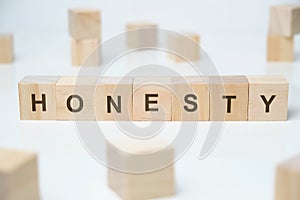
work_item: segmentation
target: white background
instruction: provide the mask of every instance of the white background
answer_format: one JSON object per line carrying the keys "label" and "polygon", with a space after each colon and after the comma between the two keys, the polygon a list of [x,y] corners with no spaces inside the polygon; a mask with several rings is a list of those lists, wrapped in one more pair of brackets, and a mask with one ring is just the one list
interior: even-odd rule
{"label": "white background", "polygon": [[[268,200],[273,199],[275,167],[281,161],[300,152],[300,104],[300,39],[296,36],[296,62],[289,64],[266,64],[266,42],[269,5],[286,2],[295,3],[299,1],[225,0],[189,0],[185,1],[173,0],[118,0],[103,1],[35,0],[0,0],[0,32],[12,32],[15,37],[15,62],[11,65],[0,65],[0,94],[1,116],[0,146],[31,150],[39,153],[40,182],[42,199],[48,200],[57,199],[116,199],[117,197],[106,185],[106,168],[94,160],[81,145],[73,122],[19,121],[17,83],[24,75],[68,75],[77,74],[78,70],[70,65],[70,39],[68,32],[67,8],[86,7],[99,8],[102,12],[102,23],[103,41],[124,31],[125,24],[130,21],[145,20],[157,22],[161,27],[181,31],[194,31],[200,33],[203,47],[210,56],[221,74],[284,74],[290,80],[289,118],[288,122],[226,122],[222,137],[213,153],[206,159],[201,161],[197,159],[209,123],[199,123],[200,127],[198,137],[188,152],[176,164],[177,194],[173,199],[194,199],[217,200],[221,199]],[[168,123],[165,133],[176,131],[177,123]],[[125,69],[114,69],[111,75],[117,75]],[[106,122],[104,127],[114,129],[114,123]],[[186,69],[180,68],[183,74],[187,73]]]}

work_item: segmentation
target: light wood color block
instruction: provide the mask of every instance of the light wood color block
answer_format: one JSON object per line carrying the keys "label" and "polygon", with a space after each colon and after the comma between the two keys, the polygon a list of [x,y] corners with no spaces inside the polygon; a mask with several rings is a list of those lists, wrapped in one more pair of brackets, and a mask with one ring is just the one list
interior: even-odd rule
{"label": "light wood color block", "polygon": [[79,40],[73,39],[71,40],[72,58],[72,65],[75,66],[99,66],[100,64],[100,43],[99,39],[83,39]]}
{"label": "light wood color block", "polygon": [[13,35],[11,34],[0,34],[0,64],[5,64],[12,63],[13,61],[13,42]]}
{"label": "light wood color block", "polygon": [[294,37],[288,37],[276,35],[270,35],[269,34],[268,39],[267,59],[270,62],[292,62],[294,59]]}
{"label": "light wood color block", "polygon": [[249,86],[247,78],[244,76],[224,76],[220,77],[212,76],[208,78],[210,97],[210,120],[213,121],[247,121],[248,115],[248,86]]}
{"label": "light wood color block", "polygon": [[148,22],[144,22],[140,21],[142,22],[135,22],[127,24],[126,28],[128,32],[127,33],[127,45],[129,49],[133,49],[147,47],[156,47],[158,38],[157,33],[157,24],[152,23]]}
{"label": "light wood color block", "polygon": [[81,39],[89,39],[91,38],[100,40],[101,36],[101,21],[100,12],[99,10],[91,9],[70,9],[69,12],[69,30],[71,37],[78,40]]}
{"label": "light wood color block", "polygon": [[196,61],[200,59],[200,37],[198,34],[194,33],[185,33],[184,35],[172,33],[168,35],[168,41],[167,39],[168,46],[168,50],[169,50],[175,53],[170,53],[168,54],[171,59],[176,62],[185,62]]}
{"label": "light wood color block", "polygon": [[58,76],[27,76],[22,79],[18,84],[19,96],[20,118],[22,120],[57,120],[56,105],[56,91],[55,89],[57,81],[61,78]]}
{"label": "light wood color block", "polygon": [[120,121],[132,121],[132,91],[133,77],[121,77],[123,78],[115,77],[100,77],[97,84],[95,99],[95,107],[97,120]]}
{"label": "light wood color block", "polygon": [[298,33],[300,33],[300,4],[296,5],[280,5],[272,6],[270,9],[269,34],[272,35],[280,35],[282,36],[291,37]]}
{"label": "light wood color block", "polygon": [[133,84],[133,120],[140,121],[170,121],[172,117],[171,110],[172,99],[171,86],[171,77],[135,77]]}
{"label": "light wood color block", "polygon": [[295,157],[288,160],[278,165],[277,169],[277,173],[275,191],[275,200],[299,200],[300,198],[300,192],[299,187],[300,189],[300,155],[295,156]]}
{"label": "light wood color block", "polygon": [[[140,200],[156,198],[160,198],[173,195],[175,194],[175,187],[174,166],[165,162],[166,161],[170,161],[174,159],[174,149],[170,146],[166,147],[165,143],[158,139],[133,141],[117,138],[112,141],[112,144],[107,145],[107,157],[109,166],[114,166],[119,169],[114,169],[108,168],[108,186],[123,199],[128,200]],[[143,166],[148,172],[143,173]],[[125,170],[119,171],[120,168]],[[159,169],[154,167],[159,166]]]}
{"label": "light wood color block", "polygon": [[249,84],[249,101],[248,120],[255,121],[280,121],[287,120],[288,106],[288,97],[289,85],[287,80],[282,76],[247,76]]}
{"label": "light wood color block", "polygon": [[38,168],[37,165],[37,156],[34,154],[21,151],[11,150],[4,149],[0,148],[0,200],[22,200],[20,199],[28,200],[38,200],[39,198]]}
{"label": "light wood color block", "polygon": [[96,120],[96,116],[94,106],[94,97],[98,76],[77,76],[79,77],[73,76],[65,76],[60,78],[56,85],[56,92],[57,112],[58,120]]}
{"label": "light wood color block", "polygon": [[172,99],[172,121],[209,121],[209,93],[208,86],[206,82],[205,78],[198,76],[190,76],[186,77],[172,77],[173,96]]}

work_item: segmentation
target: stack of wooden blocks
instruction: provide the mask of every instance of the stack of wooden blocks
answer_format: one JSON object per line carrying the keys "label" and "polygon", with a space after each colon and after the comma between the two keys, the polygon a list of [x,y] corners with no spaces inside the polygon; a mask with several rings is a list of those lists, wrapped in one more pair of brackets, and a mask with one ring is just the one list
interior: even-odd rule
{"label": "stack of wooden blocks", "polygon": [[2,149],[0,149],[0,200],[22,200],[20,199],[28,200],[39,200],[39,185],[38,180],[37,157],[35,154],[21,151]]}
{"label": "stack of wooden blocks", "polygon": [[73,77],[64,76],[60,77],[46,77],[32,76],[23,78],[19,83],[19,92],[20,114],[22,120],[106,120],[145,121],[149,120],[156,121],[205,121],[209,120],[216,121],[245,121],[249,120],[254,121],[260,120],[267,121],[287,120],[288,102],[288,95],[289,85],[287,80],[281,76],[229,76],[217,77],[213,76],[203,77],[196,76],[192,77],[118,77],[114,78],[110,77],[85,76]]}
{"label": "stack of wooden blocks", "polygon": [[275,62],[292,62],[294,59],[294,35],[300,33],[300,5],[279,5],[270,7],[269,32],[268,39],[267,60]]}
{"label": "stack of wooden blocks", "polygon": [[92,9],[70,9],[69,12],[69,31],[72,38],[71,42],[72,56],[72,64],[75,66],[98,66],[100,63],[100,47],[99,47],[101,40],[101,22],[100,11]]}
{"label": "stack of wooden blocks", "polygon": [[13,61],[13,35],[11,34],[0,34],[0,63],[5,64],[12,63]]}

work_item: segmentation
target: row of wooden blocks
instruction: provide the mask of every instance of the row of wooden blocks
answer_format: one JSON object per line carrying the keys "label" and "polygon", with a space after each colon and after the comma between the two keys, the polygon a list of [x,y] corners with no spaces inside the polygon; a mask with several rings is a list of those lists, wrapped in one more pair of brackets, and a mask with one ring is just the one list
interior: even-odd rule
{"label": "row of wooden blocks", "polygon": [[268,61],[291,62],[294,60],[294,35],[300,33],[300,5],[277,5],[270,8],[268,43],[267,57]]}
{"label": "row of wooden blocks", "polygon": [[281,76],[212,76],[202,77],[198,76],[176,77],[125,77],[71,76],[29,76],[22,79],[19,83],[19,98],[20,118],[23,120],[75,120],[140,121],[205,121],[209,120],[214,121],[230,121],[263,120],[268,121],[287,120],[288,102],[288,93],[289,85],[287,80]]}
{"label": "row of wooden blocks", "polygon": [[13,35],[11,34],[0,34],[0,62],[1,64],[5,64],[12,63],[13,61]]}

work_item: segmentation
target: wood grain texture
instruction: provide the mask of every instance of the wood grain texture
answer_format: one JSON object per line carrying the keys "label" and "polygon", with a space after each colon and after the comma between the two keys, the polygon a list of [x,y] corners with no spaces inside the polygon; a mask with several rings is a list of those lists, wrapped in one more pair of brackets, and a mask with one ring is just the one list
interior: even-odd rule
{"label": "wood grain texture", "polygon": [[300,4],[296,5],[278,5],[270,7],[269,26],[269,34],[272,35],[278,35],[282,36],[291,37],[298,33],[300,33]]}
{"label": "wood grain texture", "polygon": [[209,121],[209,95],[208,86],[205,79],[199,76],[188,76],[186,77],[172,77],[173,96],[172,97],[172,121]]}
{"label": "wood grain texture", "polygon": [[56,94],[57,110],[57,114],[58,120],[96,120],[96,116],[94,106],[94,97],[98,76],[77,76],[79,77],[71,76],[65,76],[60,78],[56,85]]}
{"label": "wood grain texture", "polygon": [[4,149],[0,148],[0,200],[18,200],[23,199],[38,200],[39,198],[38,170],[37,167],[37,157],[35,154],[31,153],[13,150]]}
{"label": "wood grain texture", "polygon": [[168,50],[173,51],[168,54],[171,59],[176,62],[185,62],[196,61],[200,59],[200,37],[198,34],[194,33],[185,33],[184,35],[176,34],[170,34],[169,33],[167,42],[168,48]]}
{"label": "wood grain texture", "polygon": [[[288,82],[285,77],[281,76],[247,76],[249,84],[249,101],[248,120],[255,121],[282,121],[287,120],[288,108],[288,96],[289,86]],[[275,95],[273,100],[271,99],[273,95]],[[267,104],[264,102],[269,102]],[[264,97],[260,96],[263,95]]]}
{"label": "wood grain texture", "polygon": [[147,22],[139,21],[141,22],[136,22],[128,23],[126,27],[127,33],[127,47],[130,49],[142,48],[147,47],[156,47],[157,45],[157,24],[151,23],[152,22]]}
{"label": "wood grain texture", "polygon": [[[132,121],[132,91],[133,77],[121,77],[123,78],[115,77],[104,77],[99,79],[97,85],[95,99],[95,107],[97,120],[122,121]],[[110,96],[112,101],[116,104],[116,110],[112,103],[109,102],[108,96]],[[118,103],[120,98],[120,104]],[[110,104],[110,110],[108,104]]]}
{"label": "wood grain texture", "polygon": [[290,62],[294,61],[294,37],[288,37],[276,35],[269,35],[268,38],[267,56],[267,60],[270,62]]}
{"label": "wood grain texture", "polygon": [[13,62],[14,53],[13,42],[13,35],[11,34],[0,34],[0,64],[8,64]]}
{"label": "wood grain texture", "polygon": [[101,36],[101,19],[100,12],[99,10],[91,9],[70,9],[69,12],[69,32],[72,38],[77,39],[86,39],[91,38],[100,40]]}
{"label": "wood grain texture", "polygon": [[[59,76],[27,76],[20,81],[18,85],[19,98],[20,116],[20,120],[57,120],[56,105],[56,91],[55,86],[57,82],[60,78]],[[33,101],[43,101],[43,96],[44,95],[45,110],[44,111],[43,104],[39,103],[33,105]],[[31,95],[35,95],[34,97]]]}
{"label": "wood grain texture", "polygon": [[[223,120],[228,121],[247,121],[248,115],[248,79],[244,76],[226,76],[218,77],[212,76],[208,78],[209,89],[210,97],[210,121],[221,121]],[[231,106],[227,105],[231,100]],[[232,98],[230,100],[226,98]]]}
{"label": "wood grain texture", "polygon": [[[172,113],[171,106],[172,102],[171,83],[171,77],[135,77],[133,83],[133,120],[140,121],[171,121],[172,116],[171,111]],[[147,103],[147,98],[148,100],[149,103]]]}
{"label": "wood grain texture", "polygon": [[[135,200],[158,198],[174,195],[175,193],[174,165],[167,165],[167,167],[161,166],[163,168],[152,172],[135,174],[127,172],[133,172],[136,167],[139,168],[145,166],[153,166],[158,163],[158,167],[162,161],[169,160],[173,160],[174,154],[174,149],[170,147],[164,148],[167,144],[158,139],[139,141],[135,140],[135,141],[130,140],[122,138],[115,138],[111,140],[112,143],[107,146],[107,158],[110,166],[117,161],[118,166],[125,167],[127,173],[108,168],[108,184],[111,189],[119,195],[122,199]],[[153,154],[154,152],[156,156],[149,156],[149,154]]]}
{"label": "wood grain texture", "polygon": [[100,64],[100,59],[101,55],[100,54],[100,43],[99,39],[82,39],[78,40],[74,39],[71,39],[72,59],[72,65],[75,66],[99,66]]}
{"label": "wood grain texture", "polygon": [[298,155],[280,164],[279,164],[276,171],[277,173],[275,189],[275,200],[296,200],[300,199],[300,189],[299,191],[300,185],[300,155]]}

